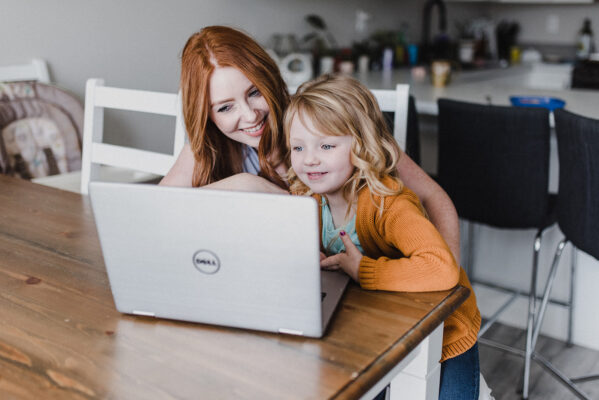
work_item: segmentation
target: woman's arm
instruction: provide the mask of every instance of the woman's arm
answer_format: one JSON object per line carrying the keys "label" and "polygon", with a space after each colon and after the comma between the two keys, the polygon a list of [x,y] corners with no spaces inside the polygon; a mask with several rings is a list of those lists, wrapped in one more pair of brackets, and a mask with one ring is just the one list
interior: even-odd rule
{"label": "woman's arm", "polygon": [[417,195],[426,210],[431,221],[444,239],[452,252],[457,263],[460,264],[460,237],[458,217],[456,210],[450,198],[442,188],[406,154],[402,152],[397,168],[398,168],[399,176],[403,183]]}
{"label": "woman's arm", "polygon": [[257,192],[279,194],[288,194],[290,193],[273,183],[262,177],[247,173],[240,173],[221,180],[204,186],[201,188],[206,188],[222,190],[229,190],[251,192]]}
{"label": "woman's arm", "polygon": [[[261,177],[246,173],[240,173],[202,187],[207,188],[223,190],[231,190],[255,192],[276,193],[287,194],[288,192],[269,181]],[[180,154],[172,168],[159,184],[166,186],[173,186],[192,187],[192,182],[193,170],[195,161],[191,150],[189,144],[185,144]]]}
{"label": "woman's arm", "polygon": [[164,178],[160,181],[159,185],[170,186],[174,186],[191,187],[195,160],[189,144],[185,144],[173,166]]}

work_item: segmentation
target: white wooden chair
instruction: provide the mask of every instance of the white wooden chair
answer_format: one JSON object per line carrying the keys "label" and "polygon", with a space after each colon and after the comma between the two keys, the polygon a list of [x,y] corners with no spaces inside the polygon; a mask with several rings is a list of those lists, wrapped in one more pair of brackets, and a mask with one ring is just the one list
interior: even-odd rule
{"label": "white wooden chair", "polygon": [[409,84],[397,84],[395,90],[371,90],[375,97],[382,112],[394,112],[393,136],[402,150],[406,151],[407,126],[408,116],[409,94]]}
{"label": "white wooden chair", "polygon": [[[80,192],[87,195],[89,182],[100,178],[100,165],[105,165],[149,173],[161,176],[165,176],[174,163],[184,144],[185,131],[180,116],[180,100],[178,94],[145,91],[110,87],[105,87],[103,79],[88,79],[86,87],[82,162]],[[104,108],[116,109],[165,115],[176,116],[175,133],[172,153],[166,154],[103,143],[103,126]]]}
{"label": "white wooden chair", "polygon": [[0,66],[0,81],[5,82],[35,80],[39,82],[47,84],[50,83],[48,68],[46,63],[43,59],[34,58],[29,64],[6,66]]}
{"label": "white wooden chair", "polygon": [[[88,185],[91,180],[98,180],[124,182],[141,182],[164,176],[173,165],[184,144],[185,131],[181,113],[180,95],[172,93],[155,92],[104,86],[103,79],[92,78],[87,80],[86,87],[84,121],[82,144],[82,166],[80,171],[34,179],[33,182],[84,194],[88,194]],[[175,116],[174,139],[172,151],[167,154],[103,143],[104,108],[171,116]]]}

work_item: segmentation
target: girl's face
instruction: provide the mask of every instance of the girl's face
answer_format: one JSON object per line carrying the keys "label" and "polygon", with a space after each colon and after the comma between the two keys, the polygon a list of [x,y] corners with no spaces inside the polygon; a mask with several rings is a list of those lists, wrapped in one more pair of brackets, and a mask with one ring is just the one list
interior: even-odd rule
{"label": "girl's face", "polygon": [[350,160],[352,137],[348,135],[344,136],[327,136],[319,132],[314,126],[310,118],[304,117],[303,123],[297,113],[293,119],[289,130],[292,166],[299,179],[315,193],[331,196],[342,195],[341,189],[352,175],[354,168]]}
{"label": "girl's face", "polygon": [[269,108],[265,99],[252,82],[238,69],[231,67],[216,67],[212,73],[209,84],[210,102],[210,118],[222,133],[233,140],[257,148],[262,134],[267,123]]}

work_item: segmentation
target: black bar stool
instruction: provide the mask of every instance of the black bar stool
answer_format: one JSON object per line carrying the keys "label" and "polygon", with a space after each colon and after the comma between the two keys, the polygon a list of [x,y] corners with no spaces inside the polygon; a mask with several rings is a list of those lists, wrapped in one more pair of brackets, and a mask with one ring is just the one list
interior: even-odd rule
{"label": "black bar stool", "polygon": [[573,251],[572,268],[576,263],[576,249],[583,251],[599,260],[599,120],[583,117],[564,110],[558,110],[554,112],[558,145],[559,169],[559,189],[557,203],[557,222],[565,237],[558,245],[547,280],[540,305],[536,308],[533,302],[529,308],[533,311],[529,315],[525,361],[525,370],[523,396],[526,400],[529,393],[528,381],[531,359],[536,361],[569,389],[580,399],[591,399],[577,387],[575,383],[599,379],[599,375],[595,375],[576,378],[569,378],[534,350],[542,324],[562,252],[567,243],[571,242]]}
{"label": "black bar stool", "polygon": [[[555,206],[556,196],[548,193],[550,141],[549,110],[537,108],[523,108],[476,104],[444,99],[438,101],[439,115],[439,136],[438,181],[451,198],[460,217],[468,222],[468,244],[467,269],[471,282],[501,290],[512,295],[481,327],[479,338],[481,344],[489,345],[525,357],[525,351],[486,339],[481,338],[507,307],[521,295],[528,295],[530,304],[536,304],[536,286],[538,262],[543,231],[556,222]],[[497,228],[520,229],[536,229],[532,255],[531,288],[529,293],[492,282],[479,280],[475,275],[472,252],[474,242],[473,223],[483,224]],[[567,307],[572,316],[572,294],[569,302],[547,300]],[[532,311],[529,306],[528,322],[531,317]],[[571,323],[567,335],[571,339]]]}

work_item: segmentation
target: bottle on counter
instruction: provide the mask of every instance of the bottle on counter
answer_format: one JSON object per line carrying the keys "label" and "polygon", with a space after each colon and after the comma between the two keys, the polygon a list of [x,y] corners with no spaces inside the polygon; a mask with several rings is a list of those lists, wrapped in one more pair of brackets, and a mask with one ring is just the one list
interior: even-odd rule
{"label": "bottle on counter", "polygon": [[589,18],[585,18],[582,29],[580,31],[578,39],[577,58],[582,59],[589,59],[590,54],[594,52],[594,43],[593,32],[591,26],[591,22]]}

